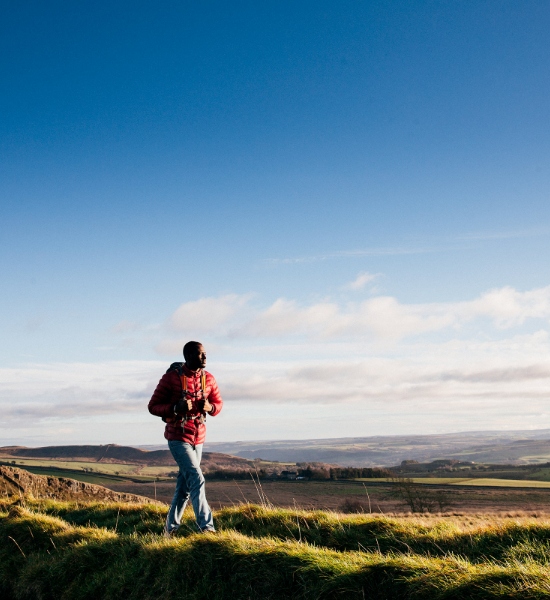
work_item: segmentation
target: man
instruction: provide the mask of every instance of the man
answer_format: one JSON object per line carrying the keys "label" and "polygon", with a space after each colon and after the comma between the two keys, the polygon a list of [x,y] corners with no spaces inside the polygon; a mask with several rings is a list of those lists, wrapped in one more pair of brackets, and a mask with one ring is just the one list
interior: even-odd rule
{"label": "man", "polygon": [[201,342],[189,341],[183,348],[185,363],[173,363],[166,373],[161,379],[149,403],[148,408],[150,413],[163,418],[166,423],[165,434],[171,452],[179,467],[175,494],[166,519],[165,532],[166,537],[174,535],[181,523],[181,519],[187,503],[190,497],[199,530],[206,533],[215,531],[212,513],[205,496],[205,481],[200,466],[206,430],[205,422],[207,414],[215,416],[222,410],[223,402],[217,384],[213,376],[204,370],[206,363],[206,354]]}

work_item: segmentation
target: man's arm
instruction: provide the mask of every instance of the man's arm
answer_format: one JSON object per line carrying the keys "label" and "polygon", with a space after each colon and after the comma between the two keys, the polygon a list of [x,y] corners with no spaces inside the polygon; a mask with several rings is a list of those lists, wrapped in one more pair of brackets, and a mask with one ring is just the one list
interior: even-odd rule
{"label": "man's arm", "polygon": [[[168,418],[174,417],[174,384],[179,383],[179,379],[175,373],[172,371],[162,376],[149,402],[148,407],[149,412],[154,415],[159,417]],[[177,383],[173,380],[177,378]]]}
{"label": "man's arm", "polygon": [[221,410],[223,406],[223,401],[216,381],[214,377],[210,374],[208,374],[208,382],[211,388],[208,396],[204,404],[204,411],[212,416],[217,415]]}

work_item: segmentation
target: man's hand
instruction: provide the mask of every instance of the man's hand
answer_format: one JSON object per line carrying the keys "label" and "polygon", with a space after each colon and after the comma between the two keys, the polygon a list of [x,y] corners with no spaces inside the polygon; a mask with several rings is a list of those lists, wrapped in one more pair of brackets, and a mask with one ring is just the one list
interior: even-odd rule
{"label": "man's hand", "polygon": [[193,403],[191,399],[181,399],[175,406],[175,411],[178,415],[182,415],[186,413],[188,411],[192,411],[193,409]]}
{"label": "man's hand", "polygon": [[213,405],[207,400],[209,399],[205,399],[203,408],[204,412],[209,413],[210,413],[213,407]]}

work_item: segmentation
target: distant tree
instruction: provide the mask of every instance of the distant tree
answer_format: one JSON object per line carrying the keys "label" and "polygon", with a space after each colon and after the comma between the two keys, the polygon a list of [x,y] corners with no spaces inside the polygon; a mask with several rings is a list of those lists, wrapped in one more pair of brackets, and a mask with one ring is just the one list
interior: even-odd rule
{"label": "distant tree", "polygon": [[311,471],[312,472],[311,479],[318,480],[326,480],[330,479],[330,469],[328,468],[312,468]]}
{"label": "distant tree", "polygon": [[394,496],[398,498],[406,504],[412,512],[419,513],[426,513],[433,512],[436,508],[441,512],[451,507],[451,503],[449,499],[449,494],[441,490],[431,490],[421,484],[417,484],[410,478],[396,477],[391,480],[394,485]]}
{"label": "distant tree", "polygon": [[363,503],[359,501],[354,499],[347,498],[339,505],[338,510],[341,512],[349,514],[359,513],[363,513],[367,512]]}

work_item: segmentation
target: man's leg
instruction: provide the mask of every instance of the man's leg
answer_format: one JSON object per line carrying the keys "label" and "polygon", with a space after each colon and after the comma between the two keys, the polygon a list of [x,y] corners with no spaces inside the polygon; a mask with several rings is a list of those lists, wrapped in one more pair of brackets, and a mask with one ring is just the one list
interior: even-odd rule
{"label": "man's leg", "polygon": [[198,472],[194,469],[191,477],[187,479],[191,500],[197,520],[197,525],[201,531],[215,531],[212,513],[207,501],[205,491],[205,480],[200,467],[201,458],[202,458],[203,445],[201,444],[194,447],[194,454],[196,458],[196,464]]}
{"label": "man's leg", "polygon": [[173,450],[172,451],[171,440],[168,444],[174,458],[180,467],[177,479],[175,493],[169,510],[167,515],[165,527],[165,532],[169,534],[174,532],[179,528],[184,511],[190,496],[186,481],[185,475]]}
{"label": "man's leg", "polygon": [[[178,496],[178,486],[169,514],[174,506],[174,521],[179,526],[185,505],[190,495],[198,527],[201,531],[208,530],[215,531],[211,509],[207,502],[205,494],[205,481],[200,466],[200,462],[202,455],[202,445],[193,446],[189,443],[178,441],[169,441],[169,447],[180,469],[180,474],[178,478],[178,485],[181,476],[186,488],[181,487]],[[176,509],[182,505],[181,512]]]}

